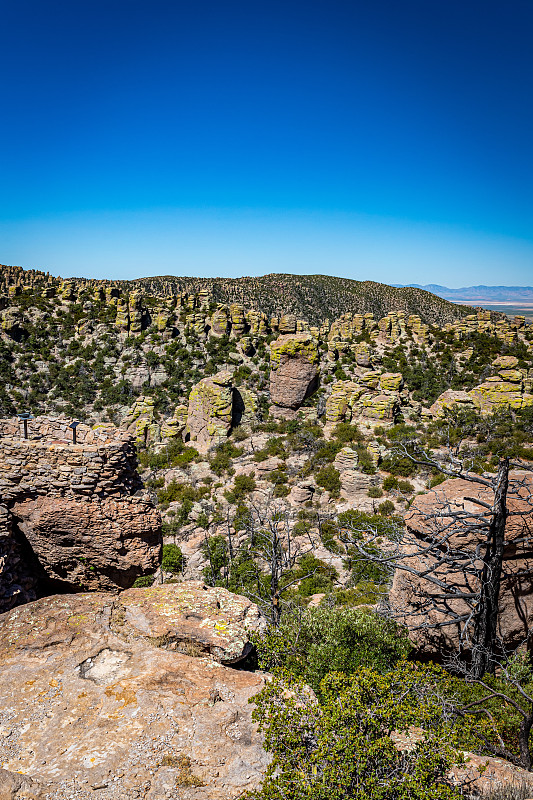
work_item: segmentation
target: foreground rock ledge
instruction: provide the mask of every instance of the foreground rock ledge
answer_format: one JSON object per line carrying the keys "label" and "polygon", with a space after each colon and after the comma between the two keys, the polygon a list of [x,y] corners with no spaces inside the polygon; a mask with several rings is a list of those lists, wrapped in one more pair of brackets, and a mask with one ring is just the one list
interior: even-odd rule
{"label": "foreground rock ledge", "polygon": [[[210,656],[191,657],[171,648],[188,643],[199,652],[213,652],[215,658],[235,654],[244,645],[246,621],[259,627],[262,621],[255,607],[246,600],[223,590],[203,589],[200,583],[126,591],[118,598],[104,593],[52,596],[17,608],[0,616],[0,767],[12,774],[0,773],[0,798],[20,798],[18,772],[37,782],[31,785],[32,797],[52,800],[99,798],[106,800],[130,798],[197,800],[236,798],[247,788],[257,785],[268,760],[251,719],[252,706],[247,701],[265,684],[262,675],[231,669]],[[189,624],[189,634],[178,633],[182,624]]]}

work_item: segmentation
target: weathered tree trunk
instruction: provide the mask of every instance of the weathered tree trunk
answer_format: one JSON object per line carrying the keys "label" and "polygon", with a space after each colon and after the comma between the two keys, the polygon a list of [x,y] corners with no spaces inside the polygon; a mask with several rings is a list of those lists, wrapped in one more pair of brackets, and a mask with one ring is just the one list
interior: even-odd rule
{"label": "weathered tree trunk", "polygon": [[480,579],[480,595],[474,630],[474,639],[472,651],[472,677],[481,678],[486,672],[493,673],[495,669],[495,661],[493,657],[496,639],[499,608],[499,600],[507,515],[507,498],[509,471],[509,457],[500,461],[495,487],[494,499],[487,539],[483,567]]}

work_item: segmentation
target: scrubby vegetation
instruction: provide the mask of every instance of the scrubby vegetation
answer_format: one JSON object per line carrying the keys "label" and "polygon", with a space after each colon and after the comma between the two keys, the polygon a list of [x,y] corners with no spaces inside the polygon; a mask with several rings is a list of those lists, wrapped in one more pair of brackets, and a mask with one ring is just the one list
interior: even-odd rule
{"label": "scrubby vegetation", "polygon": [[[272,276],[240,280],[157,278],[113,284],[77,281],[64,283],[25,272],[16,285],[6,272],[0,348],[0,409],[5,417],[23,409],[75,417],[95,425],[122,425],[136,438],[142,486],[162,513],[164,545],[158,581],[200,580],[244,595],[257,604],[269,623],[265,634],[254,639],[260,667],[275,676],[256,700],[256,715],[274,761],[254,800],[345,800],[420,800],[458,797],[460,791],[448,782],[449,766],[467,750],[519,760],[525,758],[519,732],[533,687],[529,663],[501,657],[497,669],[476,682],[457,666],[424,664],[406,629],[391,617],[390,591],[396,565],[392,556],[405,529],[404,517],[428,491],[458,473],[458,463],[485,481],[493,478],[505,457],[529,471],[533,460],[533,335],[530,326],[459,307],[424,292],[316,276]],[[316,385],[295,409],[273,404],[270,388],[270,346],[280,333],[310,336],[317,359]],[[227,396],[203,422],[211,440],[206,447],[191,431],[188,403],[193,385],[220,372],[231,373]],[[394,736],[415,730],[421,734],[410,749],[400,750]],[[133,586],[150,587],[154,576],[142,576]],[[445,653],[432,653],[430,657],[444,661]]]}

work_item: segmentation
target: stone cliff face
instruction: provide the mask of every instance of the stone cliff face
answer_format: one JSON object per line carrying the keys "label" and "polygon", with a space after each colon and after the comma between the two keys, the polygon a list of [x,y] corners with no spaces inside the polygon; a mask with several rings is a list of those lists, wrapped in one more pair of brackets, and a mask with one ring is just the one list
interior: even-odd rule
{"label": "stone cliff face", "polygon": [[107,426],[94,430],[82,425],[77,428],[77,444],[72,443],[72,434],[65,421],[38,417],[30,422],[29,439],[21,439],[17,423],[12,420],[0,420],[0,611],[54,590],[113,589],[130,587],[136,577],[156,569],[160,559],[161,537],[160,517],[149,498],[142,493],[140,480],[136,470],[135,448],[131,436]]}

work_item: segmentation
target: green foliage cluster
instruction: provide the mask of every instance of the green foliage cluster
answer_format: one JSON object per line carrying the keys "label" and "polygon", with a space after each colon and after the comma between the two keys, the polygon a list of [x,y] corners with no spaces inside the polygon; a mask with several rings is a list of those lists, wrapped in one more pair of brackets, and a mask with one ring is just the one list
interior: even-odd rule
{"label": "green foliage cluster", "polygon": [[407,657],[412,648],[406,635],[396,624],[364,609],[321,604],[307,609],[296,608],[283,614],[278,628],[271,628],[262,636],[254,637],[261,668],[269,672],[287,671],[309,684],[316,692],[320,692],[320,683],[328,673],[333,671],[351,675],[363,667],[372,667],[381,672],[392,668],[400,661]]}
{"label": "green foliage cluster", "polygon": [[338,498],[340,495],[341,486],[340,473],[335,467],[329,465],[321,468],[316,474],[316,481],[317,485],[327,490],[332,498]]}
{"label": "green foliage cluster", "polygon": [[175,544],[163,544],[162,560],[161,564],[163,571],[170,572],[177,574],[183,571],[184,563],[184,557],[180,548]]}
{"label": "green foliage cluster", "polygon": [[159,469],[183,467],[195,460],[198,456],[198,451],[192,447],[185,445],[182,440],[176,437],[165,447],[156,452],[152,450],[141,450],[138,457],[141,465],[146,468],[155,469]]}
{"label": "green foliage cluster", "polygon": [[216,475],[221,476],[226,472],[231,471],[232,459],[242,455],[244,449],[235,447],[235,445],[229,440],[218,445],[214,456],[210,459],[210,467]]}
{"label": "green foliage cluster", "polygon": [[[431,669],[404,662],[385,674],[364,666],[350,676],[333,672],[327,675],[320,684],[318,699],[311,695],[304,682],[287,675],[275,677],[254,700],[256,704],[254,716],[265,736],[265,747],[273,756],[261,788],[248,794],[248,800],[427,800],[450,800],[461,797],[460,791],[451,786],[447,777],[452,763],[463,760],[454,750],[453,728],[446,719]],[[392,733],[407,733],[414,725],[423,729],[422,737],[407,750],[400,751],[395,745]]]}
{"label": "green foliage cluster", "polygon": [[244,475],[235,476],[232,489],[225,493],[226,499],[233,504],[241,504],[244,499],[252,492],[256,489],[256,483],[254,477],[250,475]]}

